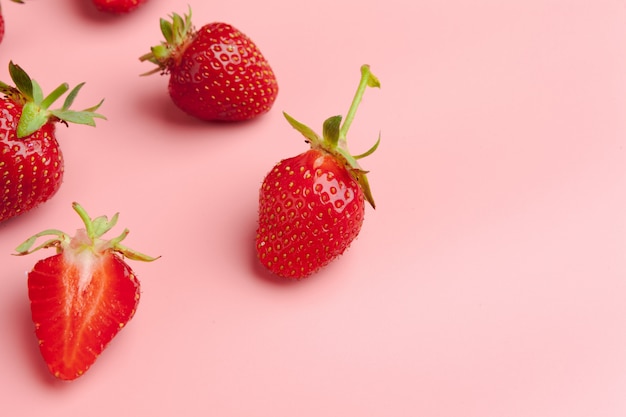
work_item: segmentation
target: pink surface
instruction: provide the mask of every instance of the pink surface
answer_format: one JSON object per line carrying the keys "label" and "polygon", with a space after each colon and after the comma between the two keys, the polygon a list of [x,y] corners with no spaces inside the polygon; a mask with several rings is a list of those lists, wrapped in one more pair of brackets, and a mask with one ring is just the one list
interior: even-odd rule
{"label": "pink surface", "polygon": [[[8,81],[8,60],[21,64],[48,92],[61,82],[87,82],[76,104],[85,107],[105,97],[101,111],[109,117],[95,128],[57,126],[66,161],[65,183],[54,199],[30,213],[0,225],[0,416],[95,416],[261,416],[618,417],[626,413],[626,3],[616,0],[441,1],[437,0],[337,2],[152,0],[128,16],[114,17],[97,13],[87,0],[29,1],[22,6],[4,0],[7,34],[0,48],[0,79]],[[381,131],[381,148],[365,161],[378,209],[368,209],[361,234],[343,257],[305,282],[285,283],[269,279],[253,257],[258,190],[264,175],[278,160],[304,151],[305,143],[281,116],[283,110],[319,130],[325,117],[346,112],[365,62],[382,82],[381,90],[368,90],[348,138],[355,153],[367,150]],[[144,290],[137,314],[86,374],[72,383],[59,382],[48,374],[37,347],[30,319],[25,274],[42,254],[11,257],[16,244],[50,226],[72,232],[80,223],[69,205],[77,200],[93,215],[120,213],[119,227],[129,227],[128,246],[162,258],[152,264],[132,263]],[[273,111],[252,123],[230,125],[201,123],[179,112],[168,99],[165,76],[138,77],[151,67],[137,58],[160,40],[158,17],[185,12],[190,3],[196,25],[226,20],[255,40],[275,70],[281,90]]]}

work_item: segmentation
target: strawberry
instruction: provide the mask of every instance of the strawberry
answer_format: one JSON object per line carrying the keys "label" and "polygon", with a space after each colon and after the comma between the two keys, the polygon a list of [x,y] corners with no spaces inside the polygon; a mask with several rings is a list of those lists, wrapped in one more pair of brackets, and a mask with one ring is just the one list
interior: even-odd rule
{"label": "strawberry", "polygon": [[[4,17],[3,19],[1,4],[0,7],[0,42],[2,42],[4,36],[5,30],[5,26]],[[24,3],[23,0],[10,0],[17,3]]]}
{"label": "strawberry", "polygon": [[0,42],[2,41],[4,36],[5,30],[5,25],[4,18],[2,13],[1,4],[0,7]]}
{"label": "strawberry", "polygon": [[[121,243],[128,233],[127,228],[117,237],[106,241],[102,236],[116,225],[118,213],[109,220],[105,215],[92,219],[79,204],[73,202],[73,207],[84,223],[84,228],[78,229],[73,238],[58,230],[47,230],[33,236],[16,248],[17,255],[25,255],[40,249],[54,247],[57,253],[36,263],[34,267],[28,274],[28,291],[35,330],[42,356],[52,374],[61,380],[74,380],[86,372],[112,339],[128,322],[136,312],[140,296],[140,282],[122,257],[143,261],[152,261],[156,259],[125,247]],[[42,244],[33,248],[36,240],[45,236],[53,236]]]}
{"label": "strawberry", "polygon": [[344,252],[359,233],[364,219],[365,201],[375,208],[366,173],[356,161],[376,151],[380,138],[372,148],[362,155],[352,156],[347,148],[346,135],[366,87],[380,87],[379,81],[370,71],[366,64],[361,69],[361,82],[345,120],[338,116],[328,118],[323,124],[323,137],[319,137],[313,130],[284,113],[287,120],[296,130],[303,134],[310,145],[310,149],[299,155],[280,161],[266,176],[260,189],[258,226],[256,240],[256,251],[261,263],[272,272],[279,276],[292,279],[301,279],[319,270]]}
{"label": "strawberry", "polygon": [[173,13],[171,22],[161,18],[161,29],[166,41],[151,48],[151,52],[140,57],[140,61],[150,61],[158,66],[144,75],[160,72],[164,74],[169,73],[169,94],[174,103],[185,112],[199,119],[211,121],[239,121],[251,119],[269,111],[275,101],[278,91],[278,86],[274,73],[269,64],[256,45],[244,34],[229,24],[219,22],[207,24],[196,31],[191,23],[191,11],[183,17]]}
{"label": "strawberry", "polygon": [[0,82],[0,92],[4,94],[0,101],[0,222],[28,211],[51,198],[58,190],[62,181],[64,170],[63,156],[55,136],[55,122],[95,125],[94,118],[105,118],[94,111],[103,103],[81,111],[69,109],[84,83],[79,84],[69,93],[60,109],[50,110],[49,106],[69,89],[68,84],[62,84],[44,98],[41,88],[36,81],[31,79],[22,68],[10,62],[9,71],[16,88]]}
{"label": "strawberry", "polygon": [[91,0],[97,9],[101,11],[106,12],[117,14],[121,14],[128,13],[134,10],[147,1],[148,0]]}

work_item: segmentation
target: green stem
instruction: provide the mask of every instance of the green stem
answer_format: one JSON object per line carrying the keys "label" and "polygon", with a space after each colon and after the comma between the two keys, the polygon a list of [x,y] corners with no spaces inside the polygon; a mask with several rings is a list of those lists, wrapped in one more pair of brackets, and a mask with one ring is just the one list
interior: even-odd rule
{"label": "green stem", "polygon": [[362,98],[367,87],[380,87],[380,84],[377,78],[370,72],[369,65],[361,65],[361,77],[360,82],[350,107],[339,133],[339,143],[345,145],[346,141],[347,133],[350,127]]}
{"label": "green stem", "polygon": [[92,242],[96,239],[94,227],[91,219],[85,210],[81,205],[77,203],[73,203],[72,205],[77,214],[79,215],[85,226],[85,229],[89,238]]}

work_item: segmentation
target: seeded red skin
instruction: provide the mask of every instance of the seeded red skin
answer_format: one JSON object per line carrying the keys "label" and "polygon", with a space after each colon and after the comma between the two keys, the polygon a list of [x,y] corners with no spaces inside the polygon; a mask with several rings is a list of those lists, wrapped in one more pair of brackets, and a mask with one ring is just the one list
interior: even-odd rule
{"label": "seeded red skin", "polygon": [[16,129],[23,107],[7,97],[0,100],[0,199],[1,203],[0,212],[0,222],[28,211],[48,200],[58,191],[62,182],[64,170],[63,156],[55,136],[55,125],[53,121],[48,122],[38,131],[24,138],[17,138]]}
{"label": "seeded red skin", "polygon": [[217,22],[205,25],[198,30],[188,44],[184,46],[180,54],[174,57],[169,68],[170,76],[168,90],[173,102],[185,112],[200,119],[212,121],[239,121],[251,119],[269,111],[278,95],[278,86],[273,70],[256,45],[250,38],[229,24]]}
{"label": "seeded red skin", "polygon": [[112,339],[134,315],[140,299],[140,284],[131,269],[117,254],[107,251],[101,255],[91,280],[84,290],[79,289],[79,274],[75,263],[68,260],[63,252],[37,262],[33,269],[28,275],[28,292],[31,305],[32,318],[41,353],[51,373],[58,378],[64,380],[72,380],[82,375],[92,364]]}
{"label": "seeded red skin", "polygon": [[101,11],[106,12],[117,14],[123,14],[128,13],[134,10],[147,1],[148,0],[92,0],[97,9]]}
{"label": "seeded red skin", "polygon": [[257,255],[263,265],[278,276],[293,279],[301,279],[317,271],[342,254],[349,246],[359,233],[364,219],[364,196],[361,188],[342,162],[328,152],[318,149],[312,149],[297,156],[280,161],[266,176],[260,190],[259,205],[259,223],[256,240]]}

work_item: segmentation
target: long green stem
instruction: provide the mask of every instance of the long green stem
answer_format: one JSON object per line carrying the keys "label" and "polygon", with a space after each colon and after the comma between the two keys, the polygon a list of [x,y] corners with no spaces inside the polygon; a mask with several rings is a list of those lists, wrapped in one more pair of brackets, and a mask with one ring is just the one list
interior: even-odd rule
{"label": "long green stem", "polygon": [[360,82],[350,107],[339,133],[339,143],[345,145],[347,134],[348,131],[354,118],[359,105],[363,97],[365,91],[367,87],[380,87],[380,83],[376,76],[370,72],[369,65],[366,64],[361,66],[361,77]]}

